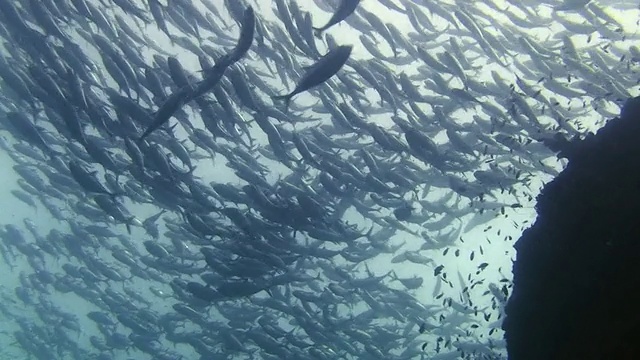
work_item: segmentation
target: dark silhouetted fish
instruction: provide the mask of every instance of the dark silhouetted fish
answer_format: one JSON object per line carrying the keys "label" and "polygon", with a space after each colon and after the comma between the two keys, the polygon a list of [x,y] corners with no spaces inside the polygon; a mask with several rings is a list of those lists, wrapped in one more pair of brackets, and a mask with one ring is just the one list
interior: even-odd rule
{"label": "dark silhouetted fish", "polygon": [[285,109],[289,107],[290,100],[296,95],[318,86],[328,80],[340,70],[349,58],[353,47],[349,45],[343,45],[331,50],[327,53],[315,63],[309,67],[305,68],[305,72],[296,85],[295,89],[290,93],[286,95],[276,96],[272,96],[272,99],[284,101]]}
{"label": "dark silhouetted fish", "polygon": [[333,26],[341,22],[351,15],[356,9],[361,0],[340,0],[340,3],[338,7],[332,15],[328,22],[324,25],[320,27],[314,27],[314,32],[317,37],[321,37],[323,32],[327,30]]}

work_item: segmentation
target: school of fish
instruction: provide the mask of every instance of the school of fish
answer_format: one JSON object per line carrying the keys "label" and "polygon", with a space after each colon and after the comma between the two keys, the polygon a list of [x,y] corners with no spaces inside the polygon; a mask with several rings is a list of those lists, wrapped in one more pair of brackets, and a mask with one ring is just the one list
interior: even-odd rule
{"label": "school of fish", "polygon": [[[553,144],[594,131],[619,113],[623,101],[638,94],[640,56],[637,2],[597,0],[494,0],[479,2],[447,0],[0,0],[0,143],[7,161],[4,174],[18,179],[5,191],[35,214],[22,220],[3,215],[0,221],[0,253],[15,289],[0,285],[1,358],[106,360],[115,359],[430,359],[507,359],[501,321],[510,290],[510,246],[531,219],[537,190],[562,169],[563,163],[555,157]],[[497,221],[512,227],[511,233],[495,225]],[[53,220],[43,225],[42,211]]]}

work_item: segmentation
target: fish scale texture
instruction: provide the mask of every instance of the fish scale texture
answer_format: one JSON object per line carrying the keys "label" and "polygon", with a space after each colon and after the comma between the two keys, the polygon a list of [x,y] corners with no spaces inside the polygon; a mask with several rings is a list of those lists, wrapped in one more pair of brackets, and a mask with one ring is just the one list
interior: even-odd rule
{"label": "fish scale texture", "polygon": [[595,135],[591,135],[583,140],[567,143],[561,152],[569,161],[568,166],[558,177],[545,186],[538,198],[536,223],[516,242],[517,256],[513,266],[514,288],[506,309],[507,315],[503,325],[510,360],[597,359],[640,359],[640,314],[637,310],[640,300],[640,98],[634,98],[625,104],[620,117],[611,120]]}

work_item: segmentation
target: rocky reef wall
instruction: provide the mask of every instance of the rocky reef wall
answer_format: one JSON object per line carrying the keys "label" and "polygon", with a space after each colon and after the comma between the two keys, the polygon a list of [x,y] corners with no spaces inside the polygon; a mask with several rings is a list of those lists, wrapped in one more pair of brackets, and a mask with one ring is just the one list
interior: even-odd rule
{"label": "rocky reef wall", "polygon": [[544,187],[537,201],[537,218],[533,226],[524,232],[516,244],[517,256],[513,266],[514,287],[506,309],[506,317],[503,324],[510,360],[640,359],[640,224],[640,98],[627,100],[619,117],[611,120],[594,135],[589,135],[584,140],[568,141],[560,137],[544,141],[550,148],[569,160],[567,168],[555,179]]}

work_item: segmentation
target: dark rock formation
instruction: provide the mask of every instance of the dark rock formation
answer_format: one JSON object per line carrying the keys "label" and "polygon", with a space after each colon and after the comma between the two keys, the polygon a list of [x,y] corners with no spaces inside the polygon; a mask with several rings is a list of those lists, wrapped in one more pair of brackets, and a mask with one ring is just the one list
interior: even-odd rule
{"label": "dark rock formation", "polygon": [[568,141],[557,137],[544,142],[551,148],[570,161],[567,168],[555,179],[544,187],[537,204],[538,217],[534,225],[523,234],[516,244],[517,257],[513,267],[514,277],[514,288],[506,309],[505,328],[509,360],[640,359],[640,97],[626,103],[619,118],[611,120],[596,134],[579,141]]}

